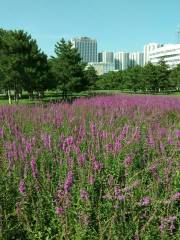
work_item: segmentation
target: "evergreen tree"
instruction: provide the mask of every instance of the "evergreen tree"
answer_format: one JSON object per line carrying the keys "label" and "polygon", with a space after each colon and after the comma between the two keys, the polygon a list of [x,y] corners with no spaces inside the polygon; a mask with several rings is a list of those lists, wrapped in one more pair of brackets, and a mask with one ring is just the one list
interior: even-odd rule
{"label": "evergreen tree", "polygon": [[91,90],[95,89],[96,83],[98,79],[98,78],[95,68],[92,66],[88,66],[85,71],[85,78],[88,85],[88,90]]}
{"label": "evergreen tree", "polygon": [[30,35],[25,32],[21,30],[16,31],[6,31],[1,29],[0,34],[0,46],[1,44],[0,53],[1,57],[0,58],[0,74],[2,77],[1,82],[2,82],[1,86],[8,92],[9,100],[11,104],[11,92],[13,89],[14,95],[14,99],[17,103],[20,93],[21,94],[23,88],[31,94],[35,91],[41,91],[45,90],[48,86],[47,82],[48,80],[48,67],[47,56],[39,50],[36,41],[32,39]]}
{"label": "evergreen tree", "polygon": [[153,92],[157,92],[158,90],[158,82],[157,75],[156,66],[149,62],[149,63],[144,66],[142,72],[142,76],[144,87],[147,90],[149,90]]}
{"label": "evergreen tree", "polygon": [[163,90],[167,90],[168,89],[170,85],[169,80],[169,72],[170,74],[169,68],[165,61],[163,60],[165,59],[160,59],[160,62],[159,60],[157,67],[156,65],[157,73],[157,84],[156,89],[157,87],[159,91]]}
{"label": "evergreen tree", "polygon": [[83,90],[86,90],[88,86],[88,82],[86,78],[85,77],[85,73],[84,73],[86,64],[82,63],[79,53],[78,53],[76,48],[73,48],[72,44],[69,40],[67,43],[64,39],[61,39],[60,42],[56,42],[55,49],[56,57],[52,58],[52,71],[58,84],[58,88],[63,91],[63,97],[66,98],[68,92],[79,92]]}
{"label": "evergreen tree", "polygon": [[176,68],[172,69],[172,70],[169,77],[169,83],[171,88],[178,90],[180,90],[180,64],[178,64]]}

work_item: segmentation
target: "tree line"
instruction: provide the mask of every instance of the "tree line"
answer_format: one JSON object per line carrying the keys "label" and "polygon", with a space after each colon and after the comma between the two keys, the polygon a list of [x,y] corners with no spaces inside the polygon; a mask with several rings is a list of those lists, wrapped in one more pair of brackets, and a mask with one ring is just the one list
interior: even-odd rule
{"label": "tree line", "polygon": [[16,31],[0,29],[0,91],[6,93],[10,104],[13,100],[17,103],[20,97],[21,99],[22,91],[27,91],[30,98],[39,97],[39,98],[43,97],[45,90],[50,90],[52,89],[61,91],[64,97],[66,97],[68,92],[78,92],[89,89],[92,84],[92,72],[96,78],[97,76],[93,67],[87,67],[87,65],[81,61],[81,57],[70,41],[66,42],[63,38],[55,44],[55,57],[48,58],[46,54],[38,47],[36,40],[32,38],[30,34],[21,30],[14,30]]}
{"label": "tree line", "polygon": [[10,104],[13,100],[17,102],[21,96],[23,91],[27,91],[30,98],[38,97],[40,98],[44,96],[44,91],[54,89],[62,92],[63,97],[66,98],[68,93],[85,91],[86,90],[94,90],[103,89],[114,90],[112,89],[122,90],[126,89],[134,91],[146,91],[157,92],[163,90],[176,89],[180,89],[180,65],[179,65],[171,71],[162,58],[157,66],[150,63],[143,67],[137,66],[133,68],[129,68],[124,71],[110,72],[101,76],[97,76],[95,69],[83,62],[76,48],[73,48],[71,41],[66,42],[63,38],[56,43],[54,48],[55,56],[48,58],[46,54],[39,48],[36,40],[32,38],[30,34],[22,30],[10,30],[0,29],[0,91],[5,93],[9,99]]}
{"label": "tree line", "polygon": [[180,91],[180,64],[171,70],[162,58],[157,65],[154,65],[150,62],[143,67],[138,65],[132,68],[128,68],[127,70],[115,72],[110,72],[99,77],[99,78],[96,84],[96,88],[106,90],[110,89],[113,90],[130,90],[134,92],[149,92],[156,93],[164,91],[164,92],[169,91]]}

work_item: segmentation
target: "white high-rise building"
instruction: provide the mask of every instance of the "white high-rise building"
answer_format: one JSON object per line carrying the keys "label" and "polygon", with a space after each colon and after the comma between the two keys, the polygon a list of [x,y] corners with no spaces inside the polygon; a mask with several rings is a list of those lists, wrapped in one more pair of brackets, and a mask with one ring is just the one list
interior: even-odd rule
{"label": "white high-rise building", "polygon": [[77,48],[78,51],[81,57],[83,62],[87,63],[90,62],[97,62],[97,41],[88,37],[81,37],[79,38],[75,38],[71,40],[73,47]]}
{"label": "white high-rise building", "polygon": [[177,64],[180,64],[180,44],[165,44],[165,45],[156,49],[155,49],[149,53],[149,59],[151,63],[156,64],[163,58],[166,63],[167,64],[168,64],[170,68],[173,68],[177,66]]}
{"label": "white high-rise building", "polygon": [[98,53],[98,62],[110,63],[114,63],[114,53],[112,52],[108,52],[105,51]]}
{"label": "white high-rise building", "polygon": [[129,53],[125,52],[118,52],[114,54],[115,65],[115,69],[118,70],[124,70],[128,68],[129,66]]}
{"label": "white high-rise building", "polygon": [[144,46],[144,65],[146,65],[149,61],[149,56],[150,52],[162,46],[161,44],[155,43],[150,43]]}
{"label": "white high-rise building", "polygon": [[143,66],[144,64],[144,54],[139,52],[132,52],[134,53],[130,53],[129,56],[129,64],[131,67],[135,67],[137,65]]}

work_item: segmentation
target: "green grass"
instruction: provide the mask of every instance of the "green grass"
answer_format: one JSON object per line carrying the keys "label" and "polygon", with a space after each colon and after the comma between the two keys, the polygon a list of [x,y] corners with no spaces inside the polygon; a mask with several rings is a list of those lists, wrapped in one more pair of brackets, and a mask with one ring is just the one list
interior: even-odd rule
{"label": "green grass", "polygon": [[[46,91],[43,99],[38,99],[30,100],[26,92],[23,92],[23,96],[22,99],[19,99],[18,104],[38,104],[51,102],[60,100],[62,99],[61,94],[61,92],[51,91]],[[122,90],[93,90],[95,91],[87,92],[89,91],[85,91],[78,93],[74,93],[73,92],[72,97],[84,97],[90,93],[101,94],[126,94],[147,95],[139,92],[135,93],[128,90],[120,91]],[[0,95],[0,105],[5,105],[9,104],[8,99],[5,98],[5,95],[1,94]],[[156,94],[158,95],[165,95],[176,96],[180,96],[180,92],[174,92],[172,93],[165,94],[161,93]],[[17,104],[17,103],[12,100],[12,104]]]}

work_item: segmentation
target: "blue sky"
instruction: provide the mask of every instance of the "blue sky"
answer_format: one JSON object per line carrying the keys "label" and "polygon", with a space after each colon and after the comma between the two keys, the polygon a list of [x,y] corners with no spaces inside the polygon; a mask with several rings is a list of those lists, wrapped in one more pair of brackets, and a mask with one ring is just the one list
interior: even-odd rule
{"label": "blue sky", "polygon": [[77,36],[88,36],[97,39],[98,43],[98,51],[106,50],[109,51],[142,51],[144,44],[151,42],[168,43],[176,43],[176,31],[178,26],[180,26],[180,0],[0,0],[0,27],[7,29],[23,29],[28,32],[31,33],[32,37],[36,38],[41,49],[49,55],[53,55],[54,51],[54,45],[59,39],[63,37],[67,40]]}

